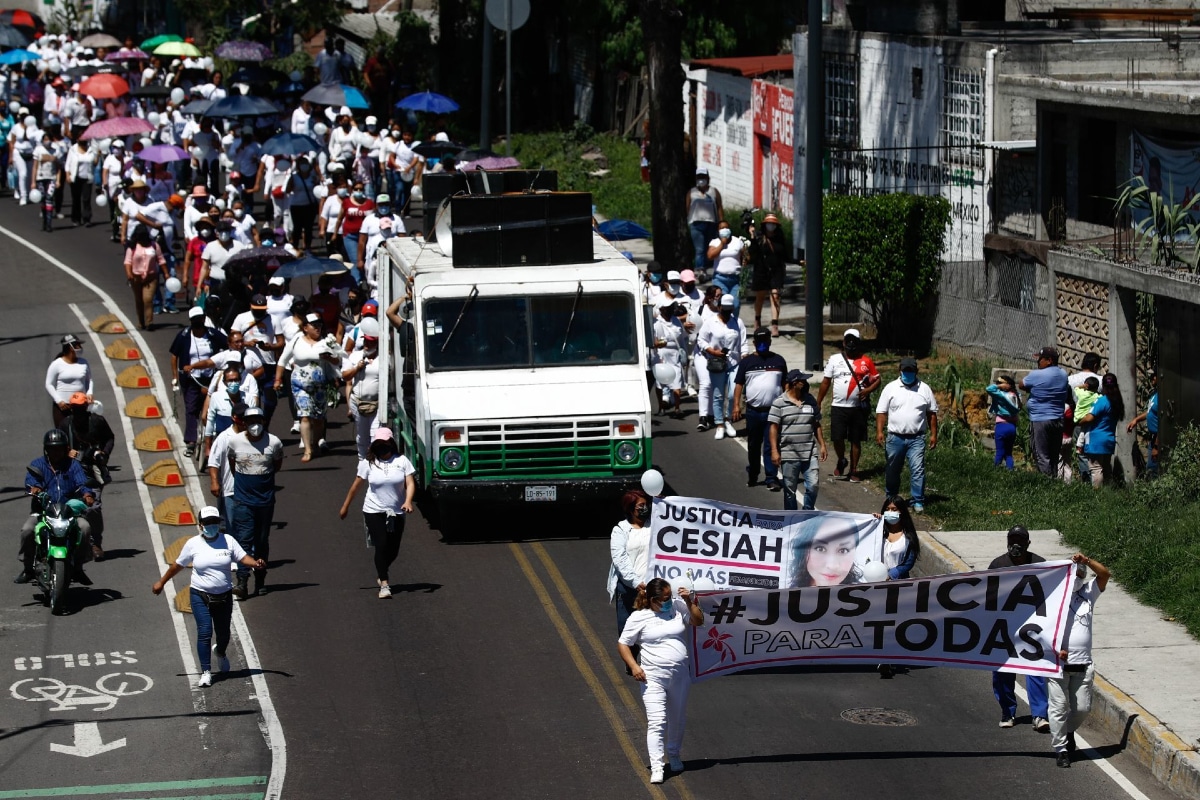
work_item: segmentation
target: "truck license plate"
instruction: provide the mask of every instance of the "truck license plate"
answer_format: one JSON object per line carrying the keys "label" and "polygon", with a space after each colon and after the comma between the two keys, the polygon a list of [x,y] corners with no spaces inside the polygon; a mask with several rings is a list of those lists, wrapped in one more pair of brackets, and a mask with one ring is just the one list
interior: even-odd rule
{"label": "truck license plate", "polygon": [[557,498],[557,486],[525,486],[525,501],[530,502],[554,502]]}

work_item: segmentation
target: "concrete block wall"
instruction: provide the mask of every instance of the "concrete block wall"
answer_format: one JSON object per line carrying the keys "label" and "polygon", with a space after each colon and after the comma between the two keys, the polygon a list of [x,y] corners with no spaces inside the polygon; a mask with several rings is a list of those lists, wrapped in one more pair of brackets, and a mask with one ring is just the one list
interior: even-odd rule
{"label": "concrete block wall", "polygon": [[706,71],[706,80],[697,88],[697,166],[709,169],[711,185],[721,192],[725,207],[750,208],[753,204],[753,171],[755,167],[755,140],[753,131],[752,82],[750,78],[718,72],[710,69]]}

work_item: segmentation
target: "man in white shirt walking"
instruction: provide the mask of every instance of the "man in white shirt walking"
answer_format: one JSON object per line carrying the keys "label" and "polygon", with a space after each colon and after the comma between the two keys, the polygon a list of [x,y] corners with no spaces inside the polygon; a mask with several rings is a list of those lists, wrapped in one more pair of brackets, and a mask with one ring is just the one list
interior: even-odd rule
{"label": "man in white shirt walking", "polygon": [[[1056,762],[1057,767],[1069,768],[1076,748],[1074,733],[1083,723],[1091,710],[1092,688],[1094,681],[1094,666],[1092,662],[1093,614],[1095,603],[1105,589],[1111,574],[1103,564],[1077,552],[1071,559],[1076,566],[1068,615],[1062,641],[1064,647],[1057,653],[1063,664],[1062,677],[1048,679],[1051,743],[1057,755]],[[1089,568],[1096,574],[1092,580],[1085,580]]]}
{"label": "man in white shirt walking", "polygon": [[915,358],[907,357],[900,361],[900,377],[884,387],[876,408],[876,440],[886,451],[885,490],[888,496],[898,495],[901,473],[906,460],[910,470],[911,510],[919,514],[924,511],[926,432],[929,433],[928,449],[936,448],[938,404],[930,387],[918,379],[918,364]]}

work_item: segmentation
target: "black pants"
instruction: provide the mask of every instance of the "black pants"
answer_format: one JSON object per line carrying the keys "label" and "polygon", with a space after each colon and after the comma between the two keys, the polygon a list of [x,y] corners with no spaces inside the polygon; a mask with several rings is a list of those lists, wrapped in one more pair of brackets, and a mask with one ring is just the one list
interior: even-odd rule
{"label": "black pants", "polygon": [[312,236],[318,209],[316,204],[299,205],[293,204],[290,210],[292,221],[292,244],[298,247],[302,239],[305,251],[311,250]]}
{"label": "black pants", "polygon": [[388,582],[388,568],[397,558],[403,534],[405,519],[403,515],[388,516],[384,513],[364,513],[364,523],[368,537],[374,548],[374,560],[378,580]]}
{"label": "black pants", "polygon": [[90,224],[92,215],[91,200],[92,183],[83,179],[76,179],[71,182],[71,221],[75,224]]}

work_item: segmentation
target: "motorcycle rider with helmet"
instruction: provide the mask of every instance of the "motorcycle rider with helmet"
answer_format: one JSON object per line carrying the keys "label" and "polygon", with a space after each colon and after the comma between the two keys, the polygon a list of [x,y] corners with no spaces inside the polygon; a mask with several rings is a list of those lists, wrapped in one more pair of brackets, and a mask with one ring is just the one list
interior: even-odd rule
{"label": "motorcycle rider with helmet", "polygon": [[[70,457],[67,434],[56,428],[45,433],[43,441],[43,456],[30,463],[32,469],[41,473],[42,481],[27,473],[25,480],[26,491],[31,495],[46,493],[51,502],[64,502],[79,497],[90,507],[96,502],[95,494],[87,485],[87,477],[80,463]],[[22,528],[19,554],[23,562],[23,570],[13,582],[20,584],[28,583],[34,578],[34,530],[39,518],[39,504],[35,497],[30,516]],[[87,561],[87,552],[81,546],[74,554],[72,580],[85,586],[93,584],[83,571],[82,565]],[[77,519],[83,542],[90,541],[91,527],[86,517]]]}
{"label": "motorcycle rider with helmet", "polygon": [[105,417],[92,411],[86,394],[77,391],[68,400],[69,413],[59,427],[67,436],[70,457],[80,463],[88,480],[87,484],[96,497],[96,501],[88,510],[86,517],[91,529],[90,544],[94,560],[103,561],[105,556],[102,546],[104,524],[101,508],[102,487],[111,481],[107,465],[115,443],[115,436]]}

